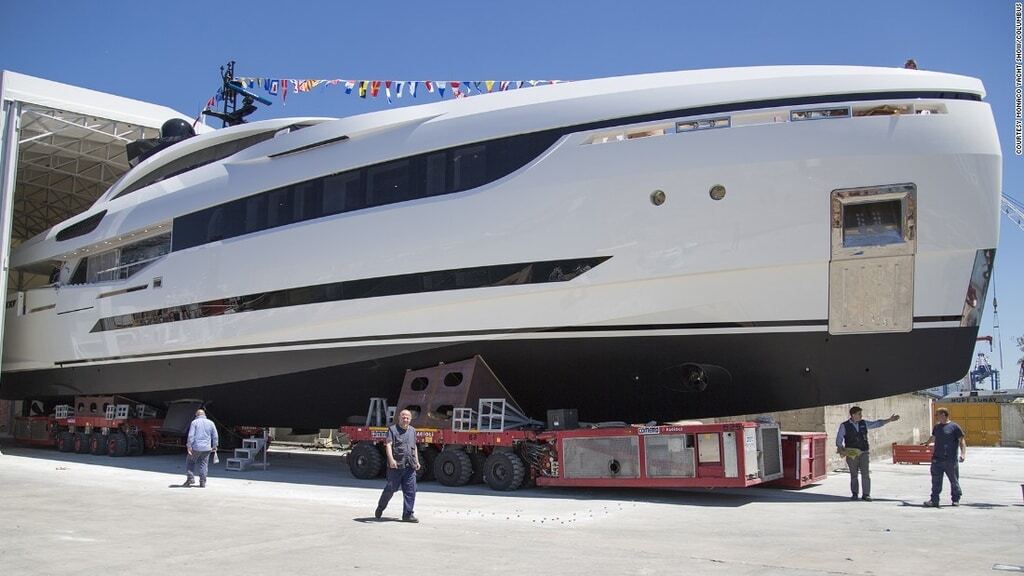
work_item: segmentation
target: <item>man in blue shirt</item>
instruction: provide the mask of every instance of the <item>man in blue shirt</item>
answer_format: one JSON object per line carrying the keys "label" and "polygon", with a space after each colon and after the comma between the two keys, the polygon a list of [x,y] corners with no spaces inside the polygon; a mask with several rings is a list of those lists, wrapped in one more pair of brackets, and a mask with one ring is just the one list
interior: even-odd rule
{"label": "man in blue shirt", "polygon": [[195,418],[190,425],[187,442],[187,450],[188,454],[186,468],[187,478],[183,486],[188,487],[194,485],[195,472],[198,463],[199,487],[204,488],[206,483],[208,470],[208,460],[211,453],[216,450],[218,443],[218,435],[215,424],[206,418],[204,409],[196,410]]}
{"label": "man in blue shirt", "polygon": [[416,492],[416,471],[420,469],[416,439],[416,430],[410,425],[412,416],[410,410],[402,410],[398,415],[396,424],[389,426],[385,442],[385,450],[387,457],[387,483],[380,497],[375,513],[375,518],[380,519],[394,492],[401,489],[403,493],[403,521],[415,523],[419,521],[414,515],[414,507]]}
{"label": "man in blue shirt", "polygon": [[860,489],[858,482],[858,473],[862,480],[863,494],[861,498],[865,501],[871,501],[870,491],[871,489],[869,467],[870,458],[869,453],[868,430],[881,427],[890,422],[899,420],[899,415],[893,414],[887,419],[868,421],[862,419],[862,409],[858,406],[854,406],[849,409],[850,419],[840,424],[836,437],[837,451],[846,458],[851,477],[851,500],[857,500]]}
{"label": "man in blue shirt", "polygon": [[[943,476],[949,477],[952,506],[958,506],[962,493],[959,483],[959,475],[958,464],[965,461],[966,451],[965,435],[962,429],[954,422],[949,419],[949,411],[945,408],[938,408],[935,415],[938,422],[933,428],[931,436],[923,445],[927,445],[934,442],[933,453],[930,471],[932,480],[931,499],[923,503],[925,507],[938,508],[943,482]],[[957,458],[957,447],[961,455]]]}

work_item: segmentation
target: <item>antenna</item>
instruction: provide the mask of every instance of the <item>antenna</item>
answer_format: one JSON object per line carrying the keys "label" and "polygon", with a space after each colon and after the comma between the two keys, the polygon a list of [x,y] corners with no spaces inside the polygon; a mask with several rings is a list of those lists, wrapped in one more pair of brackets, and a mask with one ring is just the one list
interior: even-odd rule
{"label": "antenna", "polygon": [[[257,110],[254,101],[268,106],[273,103],[269,100],[249,91],[240,83],[235,80],[234,73],[235,61],[229,61],[226,66],[220,67],[222,86],[219,91],[223,102],[222,112],[217,112],[210,110],[204,110],[203,114],[221,119],[223,123],[222,127],[235,126],[246,122],[245,117],[251,114]],[[238,108],[237,101],[238,96],[242,96],[242,105]]]}

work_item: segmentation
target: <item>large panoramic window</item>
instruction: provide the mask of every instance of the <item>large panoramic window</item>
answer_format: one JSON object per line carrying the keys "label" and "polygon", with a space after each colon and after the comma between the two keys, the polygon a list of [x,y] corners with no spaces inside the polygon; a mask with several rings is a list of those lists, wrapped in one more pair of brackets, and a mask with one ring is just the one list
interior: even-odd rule
{"label": "large panoramic window", "polygon": [[538,156],[560,137],[562,131],[552,130],[460,146],[394,160],[300,182],[215,206],[176,218],[174,222],[173,250],[180,250],[241,235],[336,214],[472,189],[497,180],[520,168]]}
{"label": "large panoramic window", "polygon": [[170,233],[160,234],[117,248],[89,256],[82,261],[70,281],[71,284],[94,283],[127,279],[170,251],[171,239]]}

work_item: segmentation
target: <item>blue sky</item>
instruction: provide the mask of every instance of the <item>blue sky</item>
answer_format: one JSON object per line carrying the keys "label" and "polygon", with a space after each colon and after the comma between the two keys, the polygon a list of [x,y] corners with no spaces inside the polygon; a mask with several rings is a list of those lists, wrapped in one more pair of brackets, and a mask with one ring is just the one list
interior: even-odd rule
{"label": "blue sky", "polygon": [[[974,76],[984,81],[995,116],[1004,153],[1004,192],[1024,201],[1024,159],[1013,154],[1013,95],[1014,3],[1008,0],[891,2],[865,0],[854,3],[812,1],[668,2],[587,0],[583,1],[445,2],[293,2],[257,0],[232,4],[183,0],[174,2],[35,0],[5,3],[0,29],[0,68],[169,106],[194,115],[219,86],[219,66],[234,58],[237,75],[303,78],[478,80],[578,79],[659,71],[735,66],[794,64],[833,64],[898,66],[913,56],[922,68]],[[1013,338],[1024,334],[1024,233],[1004,218],[995,271],[1003,349],[1003,387],[1016,386],[1018,352]],[[286,107],[278,102],[254,115],[254,119],[299,115],[345,116],[387,107],[384,98],[360,100],[334,87],[289,96]],[[987,304],[982,334],[992,334],[992,303]]]}

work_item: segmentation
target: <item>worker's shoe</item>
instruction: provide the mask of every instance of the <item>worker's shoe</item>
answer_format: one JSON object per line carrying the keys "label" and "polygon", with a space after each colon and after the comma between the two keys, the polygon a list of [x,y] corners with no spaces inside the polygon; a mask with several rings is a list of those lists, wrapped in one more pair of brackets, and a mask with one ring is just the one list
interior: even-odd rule
{"label": "worker's shoe", "polygon": [[183,487],[190,487],[194,485],[194,481],[190,479],[188,479],[182,484],[180,485]]}
{"label": "worker's shoe", "polygon": [[929,501],[924,501],[923,506],[927,508],[938,508],[940,507],[938,502],[933,501],[929,500]]}
{"label": "worker's shoe", "polygon": [[413,515],[408,515],[410,516],[405,516],[402,521],[404,522],[415,523],[419,523],[419,520]]}
{"label": "worker's shoe", "polygon": [[203,488],[207,487],[206,486],[205,482],[201,482],[198,486],[198,487]]}
{"label": "worker's shoe", "polygon": [[859,498],[857,494],[853,494],[850,498],[851,501],[855,501],[859,500]]}
{"label": "worker's shoe", "polygon": [[863,495],[861,499],[864,501],[870,502],[873,500],[871,496],[867,495]]}
{"label": "worker's shoe", "polygon": [[960,501],[952,501],[951,504],[953,507],[957,507],[960,505],[959,502]]}
{"label": "worker's shoe", "polygon": [[378,520],[382,518],[383,511],[384,510],[380,508],[376,508],[375,511],[374,515],[375,519],[379,519]]}

